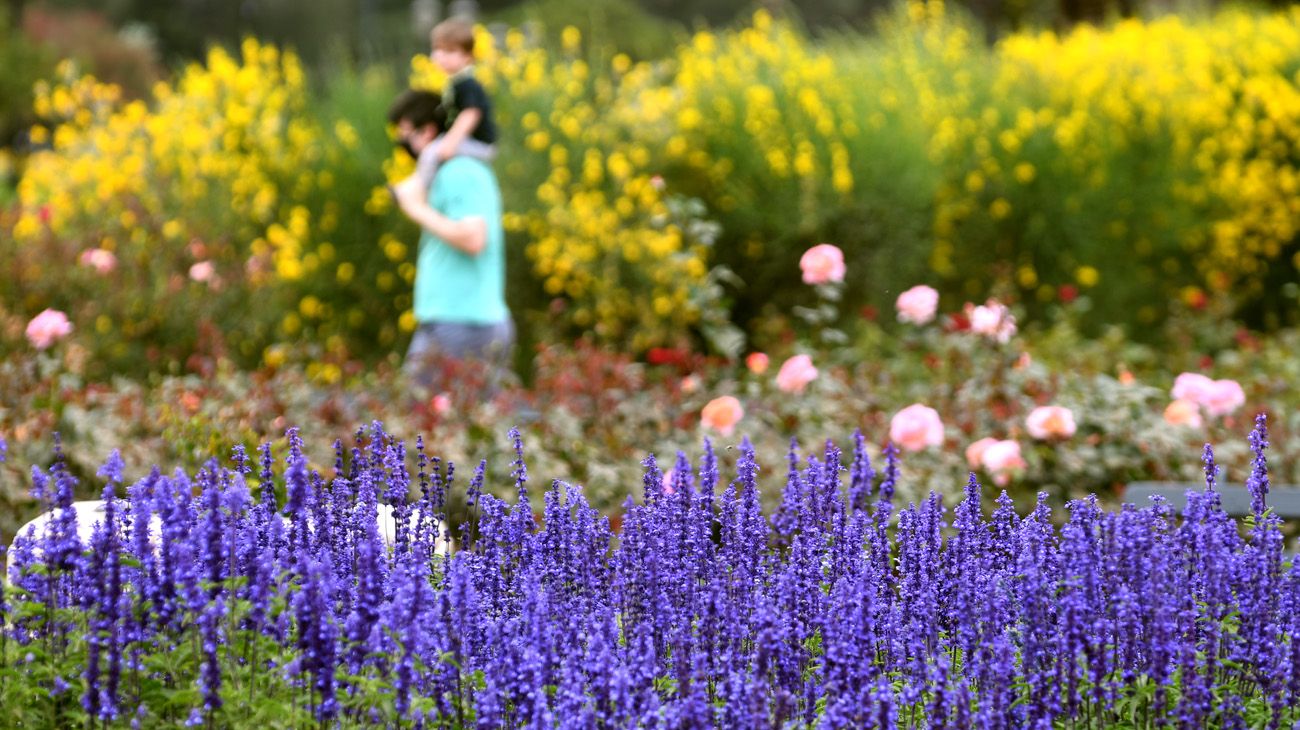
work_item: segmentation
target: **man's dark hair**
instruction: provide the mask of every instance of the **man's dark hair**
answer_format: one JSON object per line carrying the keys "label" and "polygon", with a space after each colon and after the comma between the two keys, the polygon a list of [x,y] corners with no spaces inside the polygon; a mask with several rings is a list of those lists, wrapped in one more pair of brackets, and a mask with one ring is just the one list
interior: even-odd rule
{"label": "man's dark hair", "polygon": [[397,124],[402,120],[408,120],[416,129],[432,123],[440,131],[446,130],[446,112],[440,95],[429,91],[409,89],[400,94],[394,101],[388,111],[388,121],[392,124]]}

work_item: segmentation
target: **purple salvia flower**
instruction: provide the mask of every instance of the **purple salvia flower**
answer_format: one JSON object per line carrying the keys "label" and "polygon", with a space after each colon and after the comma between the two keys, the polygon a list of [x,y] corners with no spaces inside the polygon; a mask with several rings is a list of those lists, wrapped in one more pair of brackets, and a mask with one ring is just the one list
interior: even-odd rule
{"label": "purple salvia flower", "polygon": [[684,452],[679,450],[676,454],[673,470],[673,483],[664,485],[673,490],[689,506],[694,497],[694,478],[689,460]]}
{"label": "purple salvia flower", "polygon": [[324,724],[337,716],[339,708],[336,696],[334,678],[337,662],[336,629],[328,602],[332,587],[328,585],[333,572],[326,554],[321,561],[303,557],[300,566],[303,578],[302,588],[294,595],[293,602],[298,634],[297,644],[301,653],[299,668],[312,676],[312,688],[319,693],[319,701],[316,705],[316,719]]}
{"label": "purple salvia flower", "polygon": [[31,486],[29,490],[30,496],[35,500],[42,503],[48,508],[52,510],[54,496],[49,489],[49,479],[41,470],[38,466],[32,465],[30,472],[31,480]]}
{"label": "purple salvia flower", "polygon": [[286,459],[286,502],[283,513],[290,523],[287,549],[290,556],[309,545],[308,520],[311,493],[306,459],[302,452],[297,428],[290,428],[286,434],[290,443],[290,451]]}
{"label": "purple salvia flower", "polygon": [[[4,627],[9,624],[9,607],[6,601],[6,585],[9,583],[10,577],[6,575],[0,575],[0,655],[4,655],[3,644],[5,636]],[[5,546],[0,545],[0,564],[6,564],[7,551]]]}
{"label": "purple salvia flower", "polygon": [[[104,573],[108,540],[106,525],[97,522],[92,537],[92,552],[78,578],[85,591],[82,595],[83,608],[87,613],[98,612],[98,606],[103,600],[100,595],[104,590],[105,578]],[[101,674],[100,660],[104,639],[102,634],[103,616],[94,616],[90,621],[89,634],[86,638],[87,656],[84,674],[86,689],[81,698],[81,705],[90,718],[98,718],[102,697],[100,686]]]}
{"label": "purple salvia flower", "polygon": [[274,460],[271,443],[263,443],[259,448],[260,471],[258,476],[259,484],[257,503],[254,511],[253,520],[257,527],[257,549],[259,553],[269,552],[277,558],[282,548],[279,541],[271,541],[269,537],[269,528],[272,521],[279,522],[274,480]]}
{"label": "purple salvia flower", "polygon": [[792,436],[787,454],[787,480],[782,492],[782,502],[771,521],[782,544],[788,544],[801,525],[801,511],[806,503],[805,492],[806,488],[799,469],[798,442]]}
{"label": "purple salvia flower", "polygon": [[147,621],[147,605],[157,602],[159,595],[157,564],[154,541],[162,536],[154,534],[152,524],[154,517],[155,487],[163,479],[160,472],[155,466],[148,476],[128,488],[129,503],[127,508],[129,516],[130,552],[140,566],[128,572],[136,594],[135,605],[136,616],[127,618],[134,638],[142,639],[144,626]]}
{"label": "purple salvia flower", "polygon": [[[248,589],[249,611],[247,621],[250,629],[256,632],[264,631],[267,625],[266,620],[269,615],[273,590],[276,580],[277,560],[274,552],[269,550],[260,550],[253,555],[249,563],[249,576]],[[283,526],[279,518],[273,518],[264,535],[270,540],[277,542],[282,539]]]}
{"label": "purple salvia flower", "polygon": [[943,611],[942,619],[950,641],[954,642],[965,656],[973,656],[978,636],[977,605],[984,597],[988,575],[988,559],[991,537],[982,517],[979,481],[975,474],[970,473],[964,499],[955,510],[954,526],[956,531],[942,554],[943,581],[940,596]]}
{"label": "purple salvia flower", "polygon": [[644,469],[642,481],[643,489],[642,503],[648,505],[658,499],[664,492],[663,474],[658,467],[654,454],[650,453],[640,462]]}
{"label": "purple salvia flower", "polygon": [[199,681],[199,688],[203,698],[203,709],[210,719],[222,705],[221,691],[222,677],[218,649],[224,642],[224,633],[222,629],[222,620],[225,614],[224,600],[218,595],[199,612],[198,625],[203,656]]}
{"label": "purple salvia flower", "polygon": [[393,576],[393,599],[389,606],[390,615],[384,619],[388,634],[400,641],[397,650],[398,656],[393,673],[393,690],[395,697],[395,708],[399,718],[406,718],[409,713],[409,704],[415,672],[415,658],[421,653],[423,632],[418,628],[418,616],[421,609],[420,598],[423,592],[420,583],[424,577],[411,572],[419,562],[406,560],[396,564]]}
{"label": "purple salvia flower", "polygon": [[[355,524],[360,533],[356,540],[356,594],[345,627],[348,644],[347,662],[350,674],[359,674],[368,655],[379,652],[381,648],[371,643],[372,632],[380,617],[384,586],[384,578],[382,570],[383,548],[379,539],[373,502],[368,505],[364,500],[355,507],[356,519]],[[368,483],[368,479],[363,476],[363,483]]]}
{"label": "purple salvia flower", "polygon": [[1057,625],[1058,560],[1056,543],[1046,494],[1040,493],[1037,507],[1021,524],[1019,536],[1020,543],[1015,584],[1015,601],[1020,608],[1021,668],[1031,696],[1039,700],[1028,705],[1026,721],[1029,726],[1049,725],[1060,710],[1060,689],[1055,676],[1060,640]]}
{"label": "purple salvia flower", "polygon": [[1017,536],[1020,524],[1020,518],[1015,509],[1013,502],[1004,489],[996,501],[998,506],[993,515],[990,523],[989,566],[990,570],[1008,570],[1014,567],[1016,562],[1018,543]]}
{"label": "purple salvia flower", "polygon": [[1265,451],[1269,445],[1267,430],[1267,416],[1263,413],[1259,413],[1256,418],[1255,427],[1248,438],[1253,456],[1251,473],[1247,481],[1247,486],[1251,495],[1252,510],[1258,520],[1266,508],[1266,498],[1269,491],[1269,479]]}
{"label": "purple salvia flower", "polygon": [[1216,465],[1213,448],[1211,444],[1207,443],[1204,447],[1203,454],[1203,470],[1205,477],[1206,491],[1214,491],[1219,470]]}
{"label": "purple salvia flower", "polygon": [[883,478],[879,488],[880,499],[886,502],[892,502],[899,474],[899,451],[892,442],[886,444],[883,454],[885,459],[885,469]]}
{"label": "purple salvia flower", "polygon": [[841,494],[840,473],[844,470],[842,464],[842,452],[832,441],[827,440],[826,444],[823,477],[824,484],[820,490],[821,496],[821,503],[818,508],[818,512],[822,520],[842,523],[845,507]]}
{"label": "purple salvia flower", "polygon": [[1069,713],[1074,718],[1079,709],[1082,680],[1078,673],[1080,663],[1087,667],[1091,688],[1099,692],[1101,664],[1101,637],[1097,636],[1102,609],[1100,576],[1098,572],[1100,559],[1095,530],[1098,513],[1095,505],[1082,501],[1071,501],[1068,506],[1071,510],[1071,518],[1062,532],[1062,567],[1065,575],[1060,603],[1064,650],[1059,657]]}
{"label": "purple salvia flower", "polygon": [[124,466],[119,450],[114,449],[111,453],[105,463],[101,466],[96,475],[111,483],[121,483],[122,479],[123,466]]}
{"label": "purple salvia flower", "polygon": [[850,470],[849,493],[849,501],[848,506],[851,511],[863,511],[867,509],[874,485],[875,473],[866,450],[865,439],[860,429],[855,429],[853,436],[854,444],[854,457]]}
{"label": "purple salvia flower", "polygon": [[56,440],[55,462],[51,469],[55,488],[53,503],[53,517],[48,523],[43,548],[44,559],[50,570],[56,572],[73,570],[79,560],[83,547],[78,536],[77,513],[73,507],[74,495],[77,481],[68,471],[64,462],[64,458]]}
{"label": "purple salvia flower", "polygon": [[[221,516],[221,503],[222,497],[219,478],[217,472],[219,467],[215,459],[208,462],[198,475],[198,479],[202,486],[202,509],[199,527],[201,576],[201,581],[206,584],[205,591],[204,604],[216,597],[220,591],[224,571],[223,548],[223,526]],[[194,611],[202,610],[203,605],[192,605]]]}
{"label": "purple salvia flower", "polygon": [[480,512],[480,500],[485,479],[486,465],[486,460],[481,460],[476,468],[466,491],[466,507],[468,518],[461,524],[461,543],[467,549],[472,545],[477,552],[481,550],[475,529],[481,522]]}
{"label": "purple salvia flower", "polygon": [[1300,637],[1300,584],[1300,560],[1293,558],[1284,583],[1284,623],[1289,641],[1285,665],[1287,679],[1286,688],[1286,700],[1290,707],[1300,706]]}
{"label": "purple salvia flower", "polygon": [[512,464],[512,470],[511,475],[515,480],[517,495],[517,500],[514,511],[519,536],[522,540],[523,535],[532,533],[535,528],[535,521],[530,502],[526,485],[528,478],[527,467],[524,458],[522,438],[518,429],[512,427],[508,436],[512,440],[516,457]]}
{"label": "purple salvia flower", "polygon": [[316,469],[310,469],[308,483],[311,496],[308,501],[309,522],[311,530],[307,548],[317,557],[323,552],[331,551],[333,515],[331,513],[331,496],[323,477]]}
{"label": "purple salvia flower", "polygon": [[[104,685],[99,718],[106,721],[116,719],[118,712],[118,694],[122,665],[122,639],[120,631],[122,596],[122,575],[119,550],[120,527],[117,517],[117,501],[114,495],[114,483],[110,482],[105,488],[103,495],[105,506],[105,544],[104,577],[106,581],[100,611],[107,628],[106,642],[109,651],[107,676]],[[120,469],[116,474],[120,478]]]}
{"label": "purple salvia flower", "polygon": [[869,710],[872,718],[869,726],[882,730],[892,730],[897,727],[897,706],[892,684],[885,675],[879,675],[871,689]]}

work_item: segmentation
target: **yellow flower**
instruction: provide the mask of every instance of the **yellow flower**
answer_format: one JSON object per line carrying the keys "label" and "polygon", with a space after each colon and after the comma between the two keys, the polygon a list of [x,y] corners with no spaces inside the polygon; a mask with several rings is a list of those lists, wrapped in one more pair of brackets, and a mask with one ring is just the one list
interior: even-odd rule
{"label": "yellow flower", "polygon": [[1075,273],[1075,279],[1082,287],[1093,287],[1099,282],[1099,273],[1097,269],[1091,266],[1086,265],[1078,268]]}

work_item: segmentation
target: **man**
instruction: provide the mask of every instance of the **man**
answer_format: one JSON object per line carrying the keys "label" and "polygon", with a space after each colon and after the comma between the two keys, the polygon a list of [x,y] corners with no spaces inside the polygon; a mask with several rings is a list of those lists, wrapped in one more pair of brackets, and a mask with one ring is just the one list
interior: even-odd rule
{"label": "man", "polygon": [[[433,355],[481,360],[488,365],[487,384],[488,394],[495,391],[507,370],[515,337],[514,324],[505,301],[505,257],[500,189],[492,169],[480,159],[455,155],[440,166],[425,197],[422,185],[409,178],[392,188],[401,211],[421,227],[414,286],[414,313],[417,325],[403,368],[414,381],[427,389],[433,386],[436,373]],[[422,150],[438,141],[446,127],[446,114],[437,93],[409,90],[398,96],[389,111],[388,120],[397,127],[397,142],[418,159]]]}

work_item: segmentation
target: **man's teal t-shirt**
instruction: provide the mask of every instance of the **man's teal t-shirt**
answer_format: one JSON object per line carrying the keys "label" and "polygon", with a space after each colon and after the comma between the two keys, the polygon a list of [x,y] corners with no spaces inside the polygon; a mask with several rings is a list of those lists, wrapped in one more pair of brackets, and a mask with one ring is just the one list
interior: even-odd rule
{"label": "man's teal t-shirt", "polygon": [[490,167],[481,161],[466,157],[453,157],[441,165],[429,190],[428,203],[436,210],[453,221],[478,216],[487,222],[487,236],[484,248],[477,257],[464,253],[426,231],[421,232],[414,289],[414,312],[417,322],[450,322],[474,324],[493,324],[505,321],[510,316],[504,298],[505,276],[505,257],[501,197],[496,179]]}

